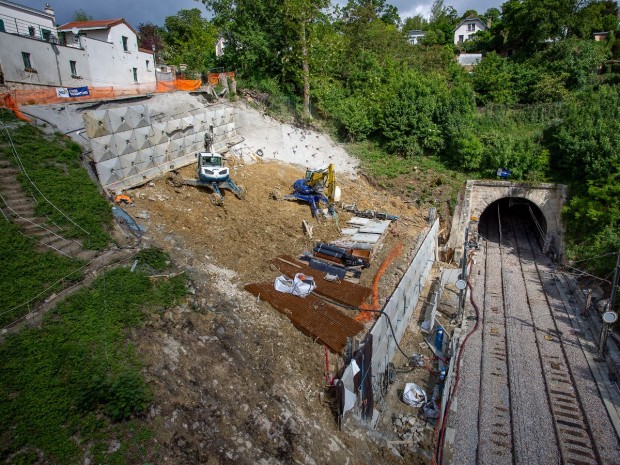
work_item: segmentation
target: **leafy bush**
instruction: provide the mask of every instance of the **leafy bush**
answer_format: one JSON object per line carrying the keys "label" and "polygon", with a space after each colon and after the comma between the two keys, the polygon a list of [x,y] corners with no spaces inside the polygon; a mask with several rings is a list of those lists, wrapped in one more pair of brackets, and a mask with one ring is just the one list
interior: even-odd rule
{"label": "leafy bush", "polygon": [[139,251],[136,255],[137,260],[146,264],[150,267],[157,271],[162,271],[168,267],[170,263],[170,258],[168,254],[164,251],[160,249],[156,248],[146,248]]}

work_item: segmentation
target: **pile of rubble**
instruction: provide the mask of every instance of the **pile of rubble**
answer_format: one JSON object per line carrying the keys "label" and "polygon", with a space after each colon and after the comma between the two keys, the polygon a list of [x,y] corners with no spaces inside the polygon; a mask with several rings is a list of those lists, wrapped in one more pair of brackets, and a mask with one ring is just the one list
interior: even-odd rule
{"label": "pile of rubble", "polygon": [[412,443],[420,443],[426,436],[434,431],[434,427],[416,416],[412,415],[395,414],[392,417],[393,432],[403,441],[412,441]]}

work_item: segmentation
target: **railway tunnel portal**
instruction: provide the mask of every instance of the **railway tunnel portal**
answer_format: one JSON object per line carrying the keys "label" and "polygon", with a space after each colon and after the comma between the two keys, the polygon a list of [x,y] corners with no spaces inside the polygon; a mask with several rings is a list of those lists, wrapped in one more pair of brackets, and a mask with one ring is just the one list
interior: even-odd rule
{"label": "railway tunnel portal", "polygon": [[449,240],[446,246],[446,251],[454,251],[454,260],[458,262],[462,256],[466,229],[473,218],[479,221],[479,233],[485,235],[488,228],[501,224],[502,215],[511,215],[527,223],[538,240],[543,251],[558,261],[562,259],[564,250],[563,243],[563,231],[561,219],[561,212],[566,196],[566,186],[557,184],[539,183],[519,183],[504,181],[487,181],[469,180],[466,185],[465,190],[454,216]]}

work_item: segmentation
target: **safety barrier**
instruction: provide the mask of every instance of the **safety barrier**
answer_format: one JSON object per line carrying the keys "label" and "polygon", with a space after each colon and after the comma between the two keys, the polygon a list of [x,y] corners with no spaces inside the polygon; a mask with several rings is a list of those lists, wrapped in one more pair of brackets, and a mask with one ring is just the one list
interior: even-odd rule
{"label": "safety barrier", "polygon": [[383,373],[389,361],[391,361],[397,349],[397,344],[402,337],[428,277],[435,259],[436,238],[439,227],[438,218],[427,230],[425,236],[421,238],[420,244],[412,261],[394,292],[383,308],[383,312],[389,317],[395,334],[394,335],[385,316],[379,316],[370,331],[373,337],[372,374]]}

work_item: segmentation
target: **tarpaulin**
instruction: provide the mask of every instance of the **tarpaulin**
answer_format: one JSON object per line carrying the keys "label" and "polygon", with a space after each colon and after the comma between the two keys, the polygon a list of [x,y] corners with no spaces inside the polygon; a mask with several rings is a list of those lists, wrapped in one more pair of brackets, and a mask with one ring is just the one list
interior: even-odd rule
{"label": "tarpaulin", "polygon": [[224,74],[233,81],[235,78],[235,73],[233,72],[227,72],[225,73],[208,73],[208,83],[213,86],[217,85],[220,81],[220,74]]}

